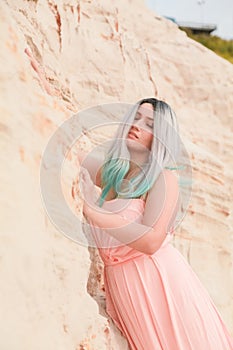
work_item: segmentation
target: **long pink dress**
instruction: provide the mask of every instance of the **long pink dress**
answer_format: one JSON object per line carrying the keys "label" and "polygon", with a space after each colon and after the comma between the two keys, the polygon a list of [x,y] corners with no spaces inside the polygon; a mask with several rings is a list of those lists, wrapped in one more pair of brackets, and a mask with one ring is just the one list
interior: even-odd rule
{"label": "long pink dress", "polygon": [[[223,321],[210,296],[189,264],[178,250],[171,244],[172,234],[168,234],[161,247],[152,255],[145,254],[126,245],[120,245],[113,247],[116,240],[102,229],[93,227],[92,231],[98,247],[103,246],[107,248],[98,248],[104,264],[104,277],[106,297],[106,311],[126,338],[132,350],[233,350],[233,341]],[[129,206],[125,207],[119,214],[126,218],[133,219],[137,222],[141,221],[145,203],[141,198],[131,199]],[[120,198],[104,202],[103,208],[110,211],[116,201],[126,199]]]}

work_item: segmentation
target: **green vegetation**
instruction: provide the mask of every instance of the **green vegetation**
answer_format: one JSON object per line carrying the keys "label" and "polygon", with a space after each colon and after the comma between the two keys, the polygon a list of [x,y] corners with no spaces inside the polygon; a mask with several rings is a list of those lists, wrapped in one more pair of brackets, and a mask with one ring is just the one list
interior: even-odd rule
{"label": "green vegetation", "polygon": [[202,44],[213,51],[220,56],[226,59],[232,63],[233,63],[233,40],[225,40],[217,36],[212,35],[200,34],[194,34],[189,30],[185,29],[185,31],[189,37]]}

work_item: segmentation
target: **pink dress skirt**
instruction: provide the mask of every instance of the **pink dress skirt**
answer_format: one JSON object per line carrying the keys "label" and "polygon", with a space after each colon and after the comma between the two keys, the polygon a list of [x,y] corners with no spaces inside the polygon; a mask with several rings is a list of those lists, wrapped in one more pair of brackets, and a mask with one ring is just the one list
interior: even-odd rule
{"label": "pink dress skirt", "polygon": [[[91,231],[104,264],[104,278],[106,298],[106,311],[128,341],[131,350],[233,350],[233,340],[209,294],[189,264],[180,252],[171,244],[172,234],[168,234],[160,248],[152,255],[145,254],[126,245],[120,245],[116,239],[102,229],[93,227]],[[129,205],[125,208],[119,214],[126,218],[133,219],[137,222],[141,221],[145,204],[142,199],[135,198],[131,200]],[[116,199],[104,202],[103,208],[110,211]]]}

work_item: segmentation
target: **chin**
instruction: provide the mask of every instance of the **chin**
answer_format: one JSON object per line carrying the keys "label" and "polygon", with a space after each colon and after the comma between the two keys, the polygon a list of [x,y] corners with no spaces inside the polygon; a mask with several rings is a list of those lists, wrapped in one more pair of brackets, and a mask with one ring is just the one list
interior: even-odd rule
{"label": "chin", "polygon": [[146,147],[140,143],[137,139],[133,139],[127,138],[126,141],[127,146],[132,149],[139,150],[143,151],[144,149],[145,151]]}

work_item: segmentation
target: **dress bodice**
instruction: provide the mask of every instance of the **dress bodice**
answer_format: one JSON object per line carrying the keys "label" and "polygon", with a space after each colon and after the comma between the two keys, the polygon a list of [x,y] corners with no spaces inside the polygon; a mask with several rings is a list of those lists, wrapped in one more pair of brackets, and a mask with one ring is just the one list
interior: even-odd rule
{"label": "dress bodice", "polygon": [[[112,236],[102,228],[92,226],[91,229],[96,245],[99,250],[102,259],[106,265],[114,265],[141,256],[145,254],[121,242]],[[132,220],[139,223],[142,222],[143,214],[145,205],[145,201],[140,198],[133,198],[129,199],[121,198],[117,198],[111,200],[105,201],[102,208],[115,213],[127,219]],[[171,236],[169,233],[162,244],[160,248],[167,244],[171,240]]]}

